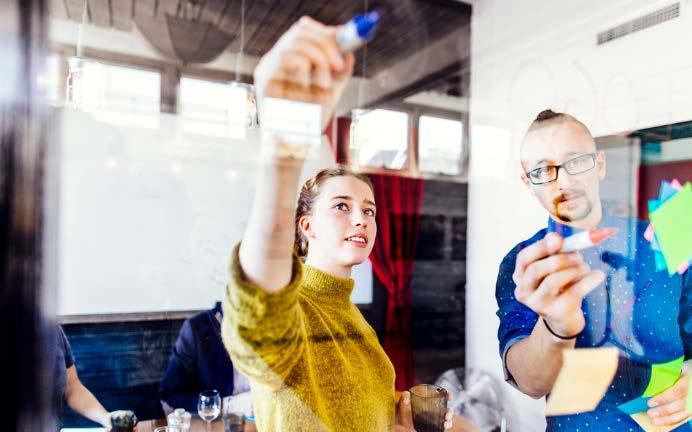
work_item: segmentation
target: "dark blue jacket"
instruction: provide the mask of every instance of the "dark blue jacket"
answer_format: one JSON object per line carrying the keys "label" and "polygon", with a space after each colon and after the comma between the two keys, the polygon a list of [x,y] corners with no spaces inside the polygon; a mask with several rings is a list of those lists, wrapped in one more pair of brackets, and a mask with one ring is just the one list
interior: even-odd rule
{"label": "dark blue jacket", "polygon": [[230,358],[223,344],[221,336],[221,326],[215,315],[222,313],[221,304],[217,302],[214,308],[197,314],[189,318],[184,322],[174,348],[167,369],[159,386],[159,398],[173,408],[182,408],[192,413],[197,413],[197,404],[199,392],[216,388],[222,398],[232,395],[234,386],[233,379],[233,366]]}

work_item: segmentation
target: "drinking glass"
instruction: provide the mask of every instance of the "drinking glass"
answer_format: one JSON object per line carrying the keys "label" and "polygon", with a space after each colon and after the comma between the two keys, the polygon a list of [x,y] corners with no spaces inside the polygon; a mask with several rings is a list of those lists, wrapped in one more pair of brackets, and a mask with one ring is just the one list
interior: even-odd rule
{"label": "drinking glass", "polygon": [[447,391],[440,386],[427,384],[421,384],[413,387],[409,390],[411,395],[411,405],[414,427],[417,432],[444,432],[445,415],[447,411],[447,402],[448,398]]}
{"label": "drinking glass", "polygon": [[207,431],[211,432],[211,422],[219,416],[221,409],[221,399],[217,390],[207,390],[209,391],[204,391],[199,394],[198,407],[198,413],[201,419],[207,423]]}
{"label": "drinking glass", "polygon": [[224,432],[243,432],[244,428],[245,419],[245,415],[240,412],[234,412],[232,405],[232,396],[223,397],[222,418],[224,425]]}

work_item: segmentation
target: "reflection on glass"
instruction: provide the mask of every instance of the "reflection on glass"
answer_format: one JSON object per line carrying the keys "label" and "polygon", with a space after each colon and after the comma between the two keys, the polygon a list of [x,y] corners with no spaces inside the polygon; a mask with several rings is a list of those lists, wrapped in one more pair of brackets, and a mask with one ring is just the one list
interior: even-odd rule
{"label": "reflection on glass", "polygon": [[424,172],[439,173],[450,175],[460,175],[463,137],[463,125],[461,121],[423,115],[419,119],[419,169]]}
{"label": "reflection on glass", "polygon": [[[81,89],[82,93],[81,98],[82,109],[91,113],[98,120],[115,125],[141,127],[139,128],[158,128],[159,124],[158,114],[160,110],[161,82],[161,76],[159,72],[135,68],[111,65],[89,60],[82,60],[81,74],[82,84]],[[70,91],[68,87],[68,100]]]}
{"label": "reflection on glass", "polygon": [[405,169],[408,165],[408,113],[381,109],[367,112],[360,110],[354,110],[351,128],[350,145],[351,153],[357,165],[363,167],[373,167],[393,169]]}
{"label": "reflection on glass", "polygon": [[44,67],[40,74],[37,77],[37,84],[47,102],[54,103],[58,103],[60,98],[59,94],[60,92],[60,57],[56,54],[51,54],[46,57]]}
{"label": "reflection on glass", "polygon": [[237,82],[229,83],[217,82],[186,77],[182,77],[180,83],[179,112],[183,120],[183,132],[188,133],[219,137],[238,138],[244,138],[244,129],[257,127],[257,113],[253,87],[249,84]]}
{"label": "reflection on glass", "polygon": [[75,109],[82,109],[84,104],[84,78],[83,74],[84,64],[84,59],[77,57],[70,57],[68,60],[69,70],[66,85],[66,106]]}

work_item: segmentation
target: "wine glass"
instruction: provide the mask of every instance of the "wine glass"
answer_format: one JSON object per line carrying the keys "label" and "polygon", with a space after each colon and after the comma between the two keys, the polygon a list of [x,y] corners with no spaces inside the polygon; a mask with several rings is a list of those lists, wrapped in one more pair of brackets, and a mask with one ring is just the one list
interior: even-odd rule
{"label": "wine glass", "polygon": [[219,416],[221,409],[221,399],[218,390],[208,390],[200,393],[198,403],[198,413],[201,419],[207,423],[207,431],[211,432],[211,422]]}

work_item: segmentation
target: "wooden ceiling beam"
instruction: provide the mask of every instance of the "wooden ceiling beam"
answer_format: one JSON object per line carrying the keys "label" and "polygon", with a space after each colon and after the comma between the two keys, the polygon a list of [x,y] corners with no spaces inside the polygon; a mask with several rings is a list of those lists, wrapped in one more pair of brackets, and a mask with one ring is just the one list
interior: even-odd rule
{"label": "wooden ceiling beam", "polygon": [[134,14],[134,4],[133,0],[111,0],[112,25],[118,30],[125,31],[129,31],[132,29],[133,21],[132,19]]}
{"label": "wooden ceiling beam", "polygon": [[[249,11],[247,8],[245,14],[244,51],[252,55],[256,54],[248,51],[247,50],[248,42],[252,40],[257,31],[266,31],[264,26],[262,24],[267,16],[279,2],[279,0],[254,0],[250,2],[246,1],[246,9],[250,4]],[[241,39],[239,26],[236,33],[236,37],[229,47],[232,52],[238,52],[240,48],[240,43]]]}
{"label": "wooden ceiling beam", "polygon": [[108,28],[112,27],[111,10],[111,6],[109,0],[88,0],[88,7],[90,18],[92,23],[98,26]]}
{"label": "wooden ceiling beam", "polygon": [[49,11],[49,16],[60,19],[69,19],[68,12],[64,0],[50,0],[48,5]]}
{"label": "wooden ceiling beam", "polygon": [[159,18],[164,18],[165,14],[176,15],[179,6],[183,0],[157,0],[156,16]]}
{"label": "wooden ceiling beam", "polygon": [[156,12],[156,6],[157,0],[134,0],[134,17],[148,17],[146,18],[154,17]]}
{"label": "wooden ceiling beam", "polygon": [[[86,2],[86,0],[65,0],[65,6],[67,10],[70,20],[82,23],[83,14]],[[89,12],[87,7],[87,22],[89,22]]]}

